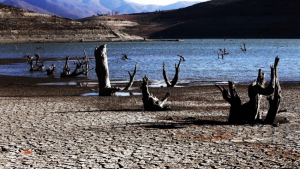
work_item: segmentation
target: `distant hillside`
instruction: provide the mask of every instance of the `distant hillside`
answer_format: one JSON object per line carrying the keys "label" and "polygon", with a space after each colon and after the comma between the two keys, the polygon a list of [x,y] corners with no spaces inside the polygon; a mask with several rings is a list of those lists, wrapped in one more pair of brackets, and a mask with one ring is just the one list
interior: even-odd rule
{"label": "distant hillside", "polygon": [[1,4],[0,5],[0,43],[14,43],[37,42],[71,42],[94,41],[111,41],[144,40],[137,36],[131,36],[118,30],[114,30],[102,24],[103,23],[93,24],[85,23],[52,15],[36,13],[34,12]]}
{"label": "distant hillside", "polygon": [[49,14],[54,15],[54,14],[48,11],[33,5],[29,4],[26,2],[18,0],[6,0],[2,2],[4,4],[15,7],[19,7],[20,8],[29,10],[34,11],[38,13]]}
{"label": "distant hillside", "polygon": [[192,6],[176,10],[152,13],[129,15],[115,16],[115,18],[123,19],[138,22],[138,26],[128,28],[124,31],[148,38],[233,38],[300,38],[300,1],[296,0],[241,0],[213,0],[207,2],[199,3]]}
{"label": "distant hillside", "polygon": [[67,18],[76,19],[93,16],[93,15],[102,14],[102,15],[111,14],[116,12],[122,14],[136,13],[149,12],[160,10],[164,10],[175,9],[184,7],[189,6],[197,2],[180,2],[166,6],[150,5],[143,5],[129,2],[125,0],[71,0],[73,1],[67,0],[0,0],[0,3],[17,7],[24,9],[31,10],[39,13],[48,14],[55,14],[55,15]]}

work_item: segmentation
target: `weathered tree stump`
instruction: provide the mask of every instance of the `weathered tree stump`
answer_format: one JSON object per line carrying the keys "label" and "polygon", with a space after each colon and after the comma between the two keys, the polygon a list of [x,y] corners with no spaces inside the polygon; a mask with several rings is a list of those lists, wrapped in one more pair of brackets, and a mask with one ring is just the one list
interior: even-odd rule
{"label": "weathered tree stump", "polygon": [[146,75],[143,79],[142,86],[141,86],[143,98],[142,99],[145,111],[155,111],[168,110],[171,108],[168,106],[164,106],[165,103],[170,95],[170,93],[167,93],[165,97],[161,100],[160,100],[151,94],[149,92],[148,88],[148,84],[149,80],[147,76]]}
{"label": "weathered tree stump", "polygon": [[177,83],[179,78],[179,74],[181,62],[183,58],[180,58],[180,60],[177,66],[175,63],[175,74],[173,80],[170,82],[167,76],[167,74],[165,70],[165,61],[163,64],[163,73],[164,79],[167,85],[167,87],[174,87]]}
{"label": "weathered tree stump", "polygon": [[94,53],[96,61],[96,68],[95,70],[98,78],[99,90],[99,96],[111,96],[115,95],[115,92],[121,90],[118,88],[112,88],[110,83],[109,74],[109,70],[108,66],[107,55],[106,44],[104,44],[104,45],[96,47]]}
{"label": "weathered tree stump", "polygon": [[259,113],[260,105],[261,95],[269,96],[275,92],[274,99],[270,99],[270,108],[267,117],[264,122],[269,124],[273,123],[276,115],[279,109],[279,106],[281,94],[280,86],[279,84],[277,70],[279,59],[280,58],[276,57],[274,66],[275,67],[271,66],[271,78],[270,82],[266,88],[265,85],[264,74],[260,69],[258,76],[257,81],[255,81],[249,86],[248,91],[248,95],[250,99],[248,102],[242,105],[241,100],[237,93],[233,82],[229,82],[229,92],[223,87],[217,86],[222,93],[224,99],[229,102],[231,106],[228,121],[230,123],[253,123],[261,121],[260,112]]}
{"label": "weathered tree stump", "polygon": [[136,75],[138,62],[137,62],[135,66],[135,68],[133,74],[131,75],[130,71],[128,71],[129,77],[130,75],[130,80],[128,84],[127,85],[123,90],[128,90],[133,84],[135,76]]}

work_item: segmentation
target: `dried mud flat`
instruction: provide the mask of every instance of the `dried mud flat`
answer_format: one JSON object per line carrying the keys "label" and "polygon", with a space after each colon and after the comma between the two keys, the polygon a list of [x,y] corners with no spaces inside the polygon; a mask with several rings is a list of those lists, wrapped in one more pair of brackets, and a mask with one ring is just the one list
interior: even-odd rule
{"label": "dried mud flat", "polygon": [[[300,150],[299,83],[282,83],[283,97],[281,107],[284,111],[276,116],[280,126],[272,125],[230,125],[226,123],[229,110],[229,105],[222,98],[221,94],[215,86],[202,86],[178,88],[150,88],[150,91],[160,98],[167,92],[172,93],[168,103],[173,108],[169,111],[143,112],[141,96],[117,97],[80,97],[79,95],[91,90],[91,88],[74,86],[49,86],[45,87],[36,85],[37,79],[28,79],[26,83],[23,78],[1,77],[0,102],[0,126],[0,168],[235,168],[297,168],[300,164]],[[247,99],[247,85],[237,85],[237,90],[245,103]],[[263,104],[262,109],[267,111],[267,104]],[[137,88],[140,84],[135,84]],[[8,83],[4,83],[5,79]]]}

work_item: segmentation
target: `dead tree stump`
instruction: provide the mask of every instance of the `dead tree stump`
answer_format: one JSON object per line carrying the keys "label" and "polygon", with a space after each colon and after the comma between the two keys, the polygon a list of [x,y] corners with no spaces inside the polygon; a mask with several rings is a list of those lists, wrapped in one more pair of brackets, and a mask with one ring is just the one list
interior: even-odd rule
{"label": "dead tree stump", "polygon": [[268,97],[269,103],[269,108],[268,113],[264,121],[264,123],[269,124],[273,124],[276,116],[280,108],[281,94],[281,88],[278,77],[278,66],[279,60],[278,55],[275,60],[274,68],[275,70],[275,90],[273,98],[270,96]]}
{"label": "dead tree stump", "polygon": [[175,63],[175,72],[176,70],[174,77],[172,81],[170,82],[167,76],[167,74],[165,70],[165,61],[163,64],[163,73],[164,79],[167,85],[167,87],[173,87],[177,84],[179,77],[180,66],[182,61],[182,58],[180,58],[180,60],[177,66]]}
{"label": "dead tree stump", "polygon": [[161,100],[160,100],[151,94],[150,93],[148,89],[148,84],[149,80],[147,76],[146,75],[143,79],[142,86],[141,86],[143,98],[142,99],[145,111],[156,111],[167,110],[171,108],[168,106],[164,106],[165,103],[170,95],[170,93],[167,93],[165,97]]}
{"label": "dead tree stump", "polygon": [[115,95],[115,92],[121,90],[118,88],[112,88],[110,83],[109,74],[109,70],[108,66],[107,55],[106,44],[105,44],[101,46],[97,46],[95,49],[94,54],[96,61],[96,66],[95,70],[98,78],[99,90],[99,96],[111,96]]}
{"label": "dead tree stump", "polygon": [[277,69],[278,65],[279,59],[280,58],[276,57],[274,66],[275,67],[271,66],[271,78],[270,82],[266,88],[265,85],[264,74],[260,69],[257,80],[250,84],[248,90],[248,95],[250,99],[248,102],[242,105],[241,100],[236,91],[233,82],[229,82],[229,92],[223,87],[217,86],[222,93],[224,100],[230,103],[231,106],[228,121],[230,123],[253,123],[261,121],[260,112],[259,113],[261,96],[263,95],[268,96],[274,93],[274,99],[269,99],[270,105],[269,111],[265,120],[264,123],[269,123],[269,124],[273,123],[276,115],[279,109],[279,105],[281,96],[281,91],[278,79]]}

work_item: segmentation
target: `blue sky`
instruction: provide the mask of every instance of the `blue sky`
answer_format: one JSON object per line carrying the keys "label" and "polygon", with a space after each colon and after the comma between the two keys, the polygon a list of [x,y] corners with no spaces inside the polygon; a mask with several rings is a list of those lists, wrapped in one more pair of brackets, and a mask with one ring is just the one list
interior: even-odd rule
{"label": "blue sky", "polygon": [[207,0],[126,0],[129,1],[141,4],[148,4],[163,5],[167,5],[178,2],[179,1],[189,1],[196,2],[200,2],[209,1]]}

